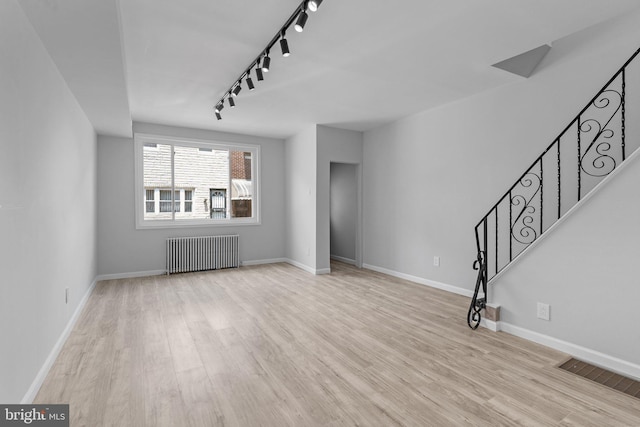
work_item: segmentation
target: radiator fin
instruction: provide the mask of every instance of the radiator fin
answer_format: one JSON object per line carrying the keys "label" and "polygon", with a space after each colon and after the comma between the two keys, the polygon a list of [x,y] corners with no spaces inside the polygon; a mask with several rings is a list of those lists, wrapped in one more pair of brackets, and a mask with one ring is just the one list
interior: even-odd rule
{"label": "radiator fin", "polygon": [[166,264],[167,274],[208,270],[239,267],[239,235],[227,235],[225,236],[183,237],[179,238],[168,238],[166,242]]}

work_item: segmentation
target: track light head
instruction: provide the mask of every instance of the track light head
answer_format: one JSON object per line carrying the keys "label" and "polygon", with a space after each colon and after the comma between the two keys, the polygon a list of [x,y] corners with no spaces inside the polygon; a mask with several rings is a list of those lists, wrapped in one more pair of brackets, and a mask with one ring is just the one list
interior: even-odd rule
{"label": "track light head", "polygon": [[235,106],[235,102],[233,98],[233,97],[229,96],[231,97],[228,97],[229,106],[232,108],[236,107]]}
{"label": "track light head", "polygon": [[313,12],[317,11],[323,0],[309,0],[307,5],[309,10]]}
{"label": "track light head", "polygon": [[254,84],[249,74],[247,74],[246,80],[247,86],[250,91],[253,91],[255,88]]}
{"label": "track light head", "polygon": [[220,103],[215,106],[215,110],[216,114],[220,113],[220,111],[224,108],[224,104],[222,100]]}
{"label": "track light head", "polygon": [[284,37],[280,39],[280,45],[283,57],[287,57],[290,56],[290,52],[286,38],[284,38]]}
{"label": "track light head", "polygon": [[264,79],[263,73],[261,67],[258,66],[256,69],[256,76],[258,81],[263,81]]}
{"label": "track light head", "polygon": [[269,72],[270,62],[270,58],[267,52],[267,54],[264,58],[262,64],[262,71],[265,72]]}
{"label": "track light head", "polygon": [[238,82],[232,92],[232,96],[238,96],[238,95],[242,88],[241,87],[240,83]]}
{"label": "track light head", "polygon": [[215,115],[217,119],[217,120],[221,120],[222,118],[219,112],[217,111],[216,110]]}
{"label": "track light head", "polygon": [[303,9],[302,9],[298,16],[297,20],[294,27],[297,32],[302,32],[306,23],[308,16],[305,10]]}

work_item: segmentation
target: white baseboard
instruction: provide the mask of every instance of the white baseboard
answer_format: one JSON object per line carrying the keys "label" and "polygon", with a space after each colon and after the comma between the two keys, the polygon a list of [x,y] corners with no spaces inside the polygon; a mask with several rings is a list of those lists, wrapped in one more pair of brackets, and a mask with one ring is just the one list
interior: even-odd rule
{"label": "white baseboard", "polygon": [[111,280],[131,278],[144,277],[151,276],[162,275],[166,274],[166,270],[152,270],[148,271],[143,271],[122,273],[110,274],[106,274],[97,276],[96,281]]}
{"label": "white baseboard", "polygon": [[625,376],[640,380],[640,365],[636,364],[575,344],[565,341],[501,321],[497,326],[499,330],[554,349],[568,354],[578,359]]}
{"label": "white baseboard", "polygon": [[70,334],[87,302],[98,281],[98,278],[96,278],[85,293],[72,315],[57,341],[39,371],[31,385],[22,399],[20,403],[23,404],[31,404],[35,398],[46,377]]}
{"label": "white baseboard", "polygon": [[260,265],[267,264],[280,263],[287,262],[289,261],[285,258],[274,258],[274,259],[252,260],[247,261],[243,261],[241,262],[241,266],[247,266]]}
{"label": "white baseboard", "polygon": [[315,269],[311,267],[294,260],[288,258],[284,261],[296,267],[306,271],[314,275],[317,275],[328,274],[331,272],[330,268],[322,269]]}
{"label": "white baseboard", "polygon": [[363,268],[369,269],[381,273],[407,280],[423,285],[443,290],[468,297],[473,297],[473,291],[471,290],[451,285],[431,280],[429,280],[415,276],[368,264],[363,264]]}
{"label": "white baseboard", "polygon": [[331,255],[330,258],[331,259],[355,266],[356,265],[356,261],[352,259],[343,257],[336,255]]}
{"label": "white baseboard", "polygon": [[482,318],[481,321],[480,326],[490,330],[494,332],[498,332],[501,331],[501,324],[502,323],[491,320],[485,319],[487,318]]}

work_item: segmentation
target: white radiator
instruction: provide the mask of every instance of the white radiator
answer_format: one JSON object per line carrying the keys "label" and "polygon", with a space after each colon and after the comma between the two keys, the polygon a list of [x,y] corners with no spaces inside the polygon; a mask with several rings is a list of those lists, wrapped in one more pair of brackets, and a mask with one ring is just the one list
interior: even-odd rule
{"label": "white radiator", "polygon": [[167,238],[166,259],[167,274],[176,273],[239,267],[239,235],[227,235],[225,236],[216,236],[173,238]]}

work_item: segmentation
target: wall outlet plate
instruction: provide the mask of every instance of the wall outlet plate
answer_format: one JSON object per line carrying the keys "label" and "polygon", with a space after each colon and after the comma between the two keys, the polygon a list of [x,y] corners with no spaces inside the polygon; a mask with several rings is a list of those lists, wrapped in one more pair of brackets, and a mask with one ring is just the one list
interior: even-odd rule
{"label": "wall outlet plate", "polygon": [[548,304],[538,302],[537,305],[537,317],[540,319],[549,321],[550,319],[550,305]]}
{"label": "wall outlet plate", "polygon": [[438,256],[434,256],[433,261],[433,265],[437,267],[440,266],[440,257]]}

